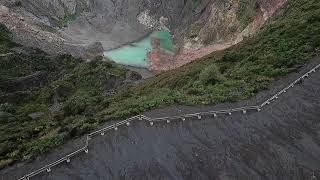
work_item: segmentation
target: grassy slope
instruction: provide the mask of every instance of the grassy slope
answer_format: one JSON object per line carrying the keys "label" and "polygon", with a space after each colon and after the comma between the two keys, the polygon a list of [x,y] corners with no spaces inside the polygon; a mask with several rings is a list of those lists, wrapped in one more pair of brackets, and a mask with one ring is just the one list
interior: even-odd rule
{"label": "grassy slope", "polygon": [[317,0],[291,0],[286,6],[278,15],[279,19],[271,22],[257,35],[234,47],[197,62],[192,63],[176,70],[164,73],[126,92],[123,92],[123,96],[118,96],[112,104],[99,114],[106,119],[115,118],[120,118],[133,113],[137,113],[145,110],[176,103],[189,105],[204,104],[209,104],[246,99],[259,91],[267,88],[269,83],[276,78],[287,74],[302,66],[307,60],[314,56],[316,50],[320,45],[320,2]]}
{"label": "grassy slope", "polygon": [[[49,150],[70,138],[87,132],[97,127],[106,120],[122,118],[150,109],[173,104],[184,104],[188,105],[209,104],[246,99],[259,91],[267,88],[271,81],[297,69],[315,54],[315,49],[320,47],[320,2],[316,0],[291,0],[285,9],[278,14],[280,18],[270,23],[256,36],[230,49],[220,52],[200,61],[192,63],[174,71],[167,72],[151,79],[135,87],[126,88],[116,97],[103,96],[104,85],[110,73],[124,76],[125,71],[117,66],[99,61],[95,61],[91,63],[81,63],[77,60],[69,56],[49,58],[40,53],[24,57],[17,55],[6,61],[0,58],[0,95],[8,92],[5,87],[8,80],[23,76],[39,70],[52,71],[50,75],[52,79],[48,85],[31,91],[30,95],[23,101],[17,104],[1,104],[0,109],[0,168],[17,161],[27,160]],[[49,112],[50,101],[55,93],[61,94],[64,112],[60,114],[53,114]],[[8,52],[12,44],[4,28],[0,26],[0,52]],[[28,113],[43,111],[45,116],[35,120],[28,117]],[[65,71],[72,76],[61,76],[60,73]]]}
{"label": "grassy slope", "polygon": [[[106,95],[103,95],[107,87],[111,76],[117,76],[124,79],[128,71],[110,62],[105,62],[98,59],[87,63],[67,55],[55,57],[50,57],[44,53],[37,50],[33,51],[27,50],[31,52],[24,54],[19,54],[15,53],[4,57],[0,57],[0,100],[9,93],[13,93],[17,89],[8,87],[11,81],[16,80],[22,77],[33,74],[40,71],[48,74],[42,86],[19,90],[16,92],[22,93],[22,96],[17,95],[12,97],[19,100],[15,102],[9,101],[0,104],[0,169],[14,162],[24,160],[28,160],[51,149],[53,147],[62,144],[65,140],[84,133],[98,125],[94,119],[94,113],[102,109],[109,101],[105,101]],[[16,44],[12,43],[10,35],[6,28],[0,24],[0,52],[4,54],[10,52],[12,47],[20,47]],[[58,95],[59,101],[63,106],[63,111],[54,113],[49,110],[53,103],[53,96]],[[41,112],[42,116],[33,120],[28,114]]]}

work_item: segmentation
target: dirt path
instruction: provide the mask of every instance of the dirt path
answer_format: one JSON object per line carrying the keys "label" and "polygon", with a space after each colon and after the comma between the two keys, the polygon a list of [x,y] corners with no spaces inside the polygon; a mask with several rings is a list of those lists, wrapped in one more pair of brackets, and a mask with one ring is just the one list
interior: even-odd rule
{"label": "dirt path", "polygon": [[[300,85],[294,87],[261,112],[252,112],[245,115],[239,113],[231,116],[207,117],[202,120],[189,119],[185,122],[174,122],[170,124],[159,123],[151,127],[143,122],[134,124],[128,128],[121,128],[117,132],[112,131],[104,136],[95,138],[92,142],[89,154],[83,154],[73,159],[70,164],[63,164],[53,169],[51,173],[45,173],[33,179],[55,179],[59,180],[70,179],[135,179],[139,180],[150,179],[193,179],[247,179],[258,180],[266,179],[293,180],[310,179],[313,173],[320,178],[320,110],[320,72],[318,71]],[[203,111],[248,105],[254,105],[266,99],[305,72],[316,64],[320,63],[320,57],[314,59],[309,63],[298,73],[294,73],[274,83],[269,91],[263,92],[247,101],[231,104],[227,103],[214,106],[192,107],[174,106],[147,112],[146,115],[153,117],[167,116],[192,112]],[[56,159],[82,145],[81,139],[76,139],[31,163],[9,168],[0,172],[0,179],[15,179]]]}

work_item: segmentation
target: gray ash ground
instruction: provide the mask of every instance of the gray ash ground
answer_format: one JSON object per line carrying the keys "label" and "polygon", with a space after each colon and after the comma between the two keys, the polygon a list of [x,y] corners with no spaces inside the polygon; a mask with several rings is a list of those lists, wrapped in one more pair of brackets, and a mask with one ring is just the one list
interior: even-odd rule
{"label": "gray ash ground", "polygon": [[[312,179],[313,171],[320,179],[320,72],[318,71],[302,83],[291,89],[277,101],[268,106],[260,112],[251,111],[247,114],[235,113],[231,116],[205,117],[201,120],[189,119],[185,122],[177,121],[170,124],[160,123],[156,124],[152,127],[144,122],[137,122],[128,127],[121,128],[117,131],[111,131],[104,136],[98,137],[91,141],[89,154],[82,154],[72,159],[70,164],[64,163],[52,169],[50,173],[44,173],[30,179],[52,180],[125,179],[140,180],[149,179],[155,180],[159,179],[192,180],[198,179],[205,180],[218,180],[222,179],[227,180],[237,179],[244,180],[262,180],[266,179],[287,180],[307,180]],[[202,107],[187,107],[177,106],[156,110],[146,113],[149,117],[156,117],[200,111],[215,110],[246,105],[254,105],[266,99],[316,64],[320,62],[320,58],[315,58],[302,69],[300,73],[295,73],[274,83],[269,91],[261,93],[250,100],[236,103]],[[55,150],[48,155],[42,157],[31,163],[18,165],[4,170],[0,172],[0,179],[15,179],[60,157],[83,145],[83,139],[77,139]]]}

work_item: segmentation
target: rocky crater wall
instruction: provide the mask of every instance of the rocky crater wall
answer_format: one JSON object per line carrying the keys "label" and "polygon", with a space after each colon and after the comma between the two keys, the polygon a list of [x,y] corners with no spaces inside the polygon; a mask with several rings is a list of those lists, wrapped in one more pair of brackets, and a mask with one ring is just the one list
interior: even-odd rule
{"label": "rocky crater wall", "polygon": [[[88,58],[101,53],[106,50],[112,49],[128,43],[142,38],[152,31],[158,28],[161,24],[160,19],[163,18],[167,19],[167,26],[174,35],[176,44],[180,52],[188,52],[200,49],[213,44],[222,44],[222,49],[239,42],[245,37],[253,34],[273,15],[276,10],[284,4],[287,0],[142,0],[120,0],[116,1],[112,0],[0,0],[1,9],[0,16],[0,23],[5,23],[14,34],[16,41],[24,45],[39,48],[49,53],[54,54],[70,53],[73,55]],[[169,68],[159,68],[162,69],[171,69],[189,62],[189,60]],[[214,48],[210,48],[206,53],[217,50]],[[172,58],[179,63],[179,58]],[[200,52],[199,58],[203,55]]]}

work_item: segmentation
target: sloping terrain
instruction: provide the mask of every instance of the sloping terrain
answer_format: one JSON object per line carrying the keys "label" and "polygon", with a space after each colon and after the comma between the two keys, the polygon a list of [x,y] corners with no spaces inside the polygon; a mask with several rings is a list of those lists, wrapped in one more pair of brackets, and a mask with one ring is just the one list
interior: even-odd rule
{"label": "sloping terrain", "polygon": [[[70,56],[50,56],[40,51],[18,46],[12,42],[6,28],[1,25],[1,57],[1,103],[0,112],[1,117],[0,168],[20,162],[30,160],[73,138],[77,137],[97,128],[107,121],[117,120],[149,110],[172,105],[211,105],[244,100],[257,95],[260,91],[268,89],[271,83],[288,74],[295,72],[313,57],[319,53],[320,43],[320,2],[316,0],[290,0],[258,34],[227,50],[212,54],[205,58],[172,71],[167,72],[138,84],[132,84],[139,76],[107,61],[102,61],[99,57],[95,61],[83,62]],[[11,93],[16,87],[20,88],[18,92]],[[24,89],[31,85],[31,89]],[[311,116],[318,115],[312,112]],[[21,96],[26,99],[20,100]],[[48,75],[52,69],[53,73]]]}
{"label": "sloping terrain", "polygon": [[214,53],[196,62],[191,63],[177,69],[163,73],[145,81],[145,82],[125,91],[115,98],[115,102],[99,114],[102,118],[111,119],[123,118],[127,114],[132,114],[141,112],[146,109],[152,109],[173,104],[196,105],[201,105],[214,104],[224,102],[232,102],[246,99],[254,95],[259,91],[267,89],[269,84],[278,78],[287,74],[294,72],[315,55],[319,53],[320,45],[320,2],[316,0],[293,0],[288,2],[284,8],[276,14],[273,20],[268,23],[260,32],[251,38],[246,40],[241,43],[226,50]]}
{"label": "sloping terrain", "polygon": [[[320,123],[319,119],[320,97],[320,72],[318,71],[298,85],[292,88],[284,95],[260,112],[253,111],[245,115],[241,113],[236,113],[230,116],[222,115],[215,118],[209,116],[202,119],[188,119],[184,122],[178,120],[170,124],[158,123],[151,127],[143,122],[133,124],[129,127],[122,128],[117,131],[111,131],[104,136],[96,137],[90,145],[89,155],[84,153],[72,159],[70,164],[66,163],[52,169],[51,173],[44,173],[31,179],[140,179],[191,179],[211,179],[270,179],[293,180],[310,179],[314,175],[317,179],[320,175]],[[299,73],[295,73],[273,84],[271,90],[259,94],[250,100],[229,104],[221,104],[217,106],[206,106],[197,108],[177,106],[151,111],[146,114],[151,117],[158,117],[202,111],[215,110],[246,105],[254,105],[263,101],[281,89],[315,65],[320,63],[320,59],[318,56],[305,66]],[[63,154],[70,152],[82,143],[76,140],[33,162],[22,166],[13,167],[1,172],[2,179],[22,177],[25,173],[55,160]]]}
{"label": "sloping terrain", "polygon": [[[0,24],[0,125],[0,169],[16,161],[29,159],[56,146],[71,137],[88,128],[88,124],[83,122],[90,121],[93,116],[92,112],[103,107],[97,104],[103,99],[115,95],[119,88],[132,83],[140,79],[140,75],[110,62],[104,61],[99,57],[88,62],[73,57],[69,55],[51,56],[37,49],[27,48],[11,42],[11,35],[8,30],[4,25]],[[73,121],[71,126],[61,126],[62,120]],[[72,135],[63,133],[68,128],[74,129]],[[82,118],[75,115],[86,112]],[[68,120],[64,118],[68,116],[73,117]],[[90,104],[90,109],[85,108]],[[55,129],[58,126],[62,128]]]}
{"label": "sloping terrain", "polygon": [[[15,41],[27,46],[39,48],[51,54],[57,54],[66,53],[86,58],[94,55],[101,54],[103,50],[108,50],[141,38],[151,31],[167,26],[175,37],[178,47],[190,49],[199,48],[211,43],[226,42],[236,43],[242,40],[243,38],[255,33],[275,11],[284,4],[287,0],[243,0],[239,1],[229,0],[155,0],[122,0],[118,1],[108,0],[71,0],[67,1],[63,0],[59,1],[43,0],[1,0],[0,22],[6,25],[13,32]],[[161,21],[161,19],[167,19],[167,21]]]}

